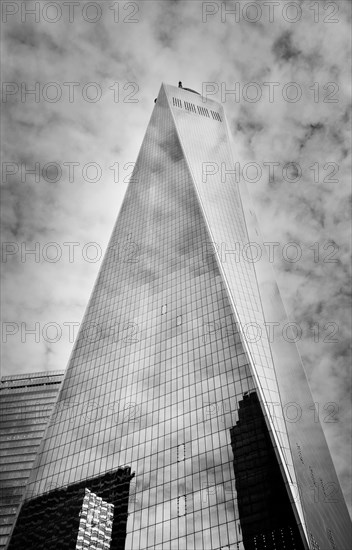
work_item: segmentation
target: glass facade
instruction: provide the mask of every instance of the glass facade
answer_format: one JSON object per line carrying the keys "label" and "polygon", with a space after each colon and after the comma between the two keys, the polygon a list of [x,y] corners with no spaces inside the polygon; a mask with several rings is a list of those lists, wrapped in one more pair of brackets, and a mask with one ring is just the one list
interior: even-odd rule
{"label": "glass facade", "polygon": [[239,403],[239,419],[235,426],[230,430],[232,447],[234,459],[234,468],[238,507],[244,547],[248,550],[258,550],[288,548],[295,550],[304,549],[302,543],[279,466],[256,392],[247,392]]}
{"label": "glass facade", "polygon": [[80,516],[79,528],[76,546],[76,550],[83,550],[87,547],[92,550],[109,550],[111,541],[112,527],[114,515],[114,505],[108,503],[86,488],[81,511]]}
{"label": "glass facade", "polygon": [[[274,279],[264,260],[259,264],[239,260],[234,253],[220,257],[221,243],[248,243],[253,231],[259,236],[246,194],[231,173],[224,179],[220,167],[233,165],[223,107],[185,89],[162,86],[95,286],[70,361],[55,410],[42,443],[28,485],[29,494],[43,495],[51,482],[60,488],[126,466],[135,474],[130,490],[125,549],[184,550],[275,548],[308,549],[314,543],[321,549],[348,548],[348,514],[320,425],[305,418],[293,427],[285,421],[283,405],[301,396],[312,401],[296,348],[287,350],[280,337],[270,343],[264,320],[282,318],[283,307]],[[257,435],[261,425],[267,471],[262,464],[253,476],[265,478],[251,494],[250,510],[255,514],[264,514],[263,501],[268,497],[275,522],[245,520],[246,503],[240,489],[246,486],[236,450],[236,434],[242,426],[245,397],[256,395]],[[336,483],[338,502],[315,502],[308,487],[307,471],[314,472],[315,479]],[[246,330],[250,324],[263,328],[260,339],[249,337]],[[265,492],[275,483],[280,490],[281,514],[272,492]],[[276,317],[266,317],[274,303]]]}
{"label": "glass facade", "polygon": [[123,550],[125,544],[127,515],[130,487],[130,481],[133,477],[129,468],[122,468],[64,487],[53,489],[39,496],[26,500],[23,504],[8,546],[8,550],[77,550],[84,548],[91,550]]}
{"label": "glass facade", "polygon": [[2,377],[0,383],[0,461],[1,465],[0,482],[1,489],[0,498],[0,549],[5,548],[9,538],[9,534],[13,525],[38,448],[63,379],[64,371],[56,371],[48,374],[42,372]]}

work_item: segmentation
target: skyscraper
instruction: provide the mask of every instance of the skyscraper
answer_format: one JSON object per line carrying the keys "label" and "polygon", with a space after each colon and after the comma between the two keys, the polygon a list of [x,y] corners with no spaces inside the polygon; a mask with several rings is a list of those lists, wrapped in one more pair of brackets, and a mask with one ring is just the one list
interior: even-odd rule
{"label": "skyscraper", "polygon": [[[111,548],[168,550],[173,549],[294,549],[347,550],[349,543],[349,516],[319,421],[309,408],[313,402],[295,344],[282,334],[282,323],[288,320],[263,246],[260,258],[254,263],[252,243],[260,243],[259,229],[245,189],[234,173],[228,133],[222,106],[186,88],[162,85],[120,212],[71,357],[59,398],[36,460],[28,486],[29,495],[22,507],[10,548],[19,548],[17,543],[30,524],[32,532],[25,549],[41,548],[36,541],[45,539],[45,504],[50,498],[60,506],[75,486],[82,500],[84,486],[106,502],[114,505],[114,520],[120,524],[118,535],[112,534]],[[122,504],[119,512],[115,512],[126,496],[128,490],[128,517]],[[115,495],[109,500],[107,485],[111,477]],[[55,491],[47,491],[48,483],[55,484]],[[242,258],[246,249],[250,260]]]}
{"label": "skyscraper", "polygon": [[2,376],[0,383],[0,461],[1,465],[0,482],[0,550],[6,547],[11,529],[16,516],[37,451],[64,375],[64,371],[53,371],[47,374],[43,372]]}

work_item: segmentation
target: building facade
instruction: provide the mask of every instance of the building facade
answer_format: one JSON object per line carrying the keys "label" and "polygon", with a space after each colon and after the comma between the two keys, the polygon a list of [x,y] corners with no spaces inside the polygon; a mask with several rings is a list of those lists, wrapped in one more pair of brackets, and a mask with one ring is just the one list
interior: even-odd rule
{"label": "building facade", "polygon": [[2,377],[0,381],[0,484],[1,488],[0,501],[0,549],[5,548],[9,538],[9,534],[13,525],[37,451],[63,379],[64,371],[55,371],[48,373],[36,373],[12,375]]}
{"label": "building facade", "polygon": [[[38,498],[47,498],[50,483],[61,489],[126,468],[131,472],[124,544],[119,543],[124,550],[153,549],[237,550],[282,549],[346,550],[350,545],[349,516],[321,427],[309,408],[314,404],[295,344],[280,331],[287,318],[264,247],[259,261],[242,259],[241,252],[260,240],[260,232],[243,182],[237,182],[223,106],[184,88],[162,84],[120,212],[69,363],[57,403],[31,473],[23,512],[30,515]],[[304,414],[288,417],[288,405],[296,404]],[[21,530],[21,511],[14,535]]]}

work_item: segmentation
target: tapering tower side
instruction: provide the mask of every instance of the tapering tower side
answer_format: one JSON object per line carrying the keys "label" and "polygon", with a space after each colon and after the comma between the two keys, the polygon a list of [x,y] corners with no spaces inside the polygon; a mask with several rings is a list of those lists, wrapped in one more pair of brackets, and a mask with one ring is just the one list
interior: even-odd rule
{"label": "tapering tower side", "polygon": [[[124,544],[125,550],[177,548],[242,550],[284,547],[307,550],[313,539],[320,548],[342,548],[346,537],[344,504],[324,512],[323,506],[296,490],[307,478],[297,462],[294,444],[301,441],[307,468],[322,476],[316,451],[305,447],[300,424],[294,430],[284,421],[283,404],[301,391],[307,400],[311,398],[297,352],[271,344],[265,330],[256,342],[245,331],[250,322],[265,328],[266,310],[265,284],[270,284],[278,301],[280,316],[283,309],[272,273],[251,263],[237,262],[230,255],[224,263],[217,247],[218,243],[248,242],[255,223],[248,218],[237,181],[223,181],[215,171],[213,182],[203,176],[206,163],[230,166],[232,158],[223,107],[185,89],[162,85],[104,260],[71,356],[63,385],[29,481],[27,498],[22,508],[29,518],[38,500],[64,495],[64,490],[107,479],[123,469],[132,472],[128,487],[128,515]],[[280,483],[280,508],[272,497],[265,521],[260,512],[268,483]],[[337,480],[320,426],[308,428],[326,458],[327,474]],[[262,462],[248,461],[248,473],[242,471],[241,454],[254,441]],[[252,491],[248,502],[243,487],[252,487],[242,476],[257,480],[259,492]],[[292,381],[298,386],[295,394],[289,392]],[[109,504],[109,495],[104,492],[103,500]],[[15,527],[21,530],[21,515]],[[55,482],[55,494],[48,489]],[[41,519],[39,528],[46,528]]]}

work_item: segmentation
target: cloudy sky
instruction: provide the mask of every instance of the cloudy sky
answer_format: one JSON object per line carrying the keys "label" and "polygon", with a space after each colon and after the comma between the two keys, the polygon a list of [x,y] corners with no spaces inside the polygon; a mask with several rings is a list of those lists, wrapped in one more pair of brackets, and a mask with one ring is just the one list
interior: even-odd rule
{"label": "cloudy sky", "polygon": [[[350,194],[349,180],[350,166],[350,80],[349,76],[351,5],[349,1],[325,2],[197,2],[170,1],[110,2],[36,2],[30,2],[2,2],[3,119],[2,188],[2,235],[3,345],[2,374],[64,369],[126,188],[161,82],[177,85],[178,81],[224,104],[233,140],[234,159],[249,187],[266,242],[277,243],[273,259],[278,280],[290,320],[303,329],[298,343],[315,401],[319,403],[324,428],[341,482],[348,499],[350,392],[349,362]],[[330,402],[338,411],[337,422],[323,422],[331,409],[324,409]]]}

